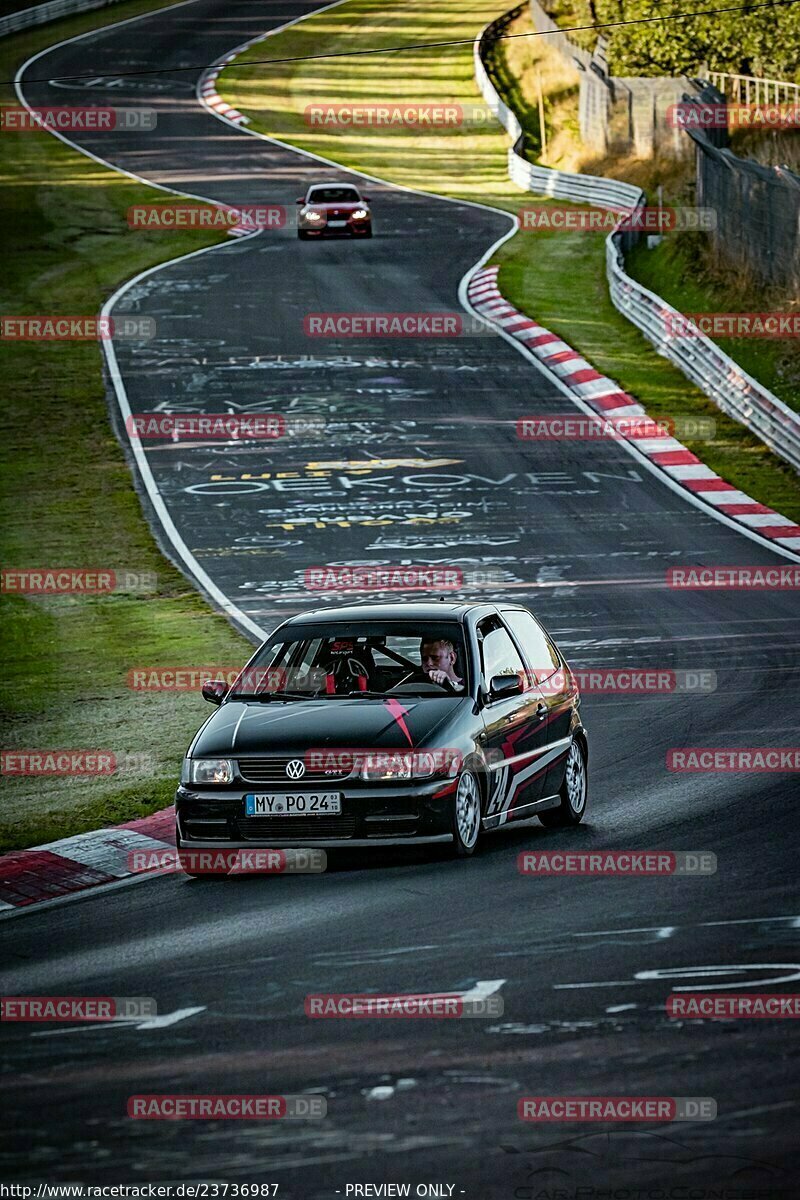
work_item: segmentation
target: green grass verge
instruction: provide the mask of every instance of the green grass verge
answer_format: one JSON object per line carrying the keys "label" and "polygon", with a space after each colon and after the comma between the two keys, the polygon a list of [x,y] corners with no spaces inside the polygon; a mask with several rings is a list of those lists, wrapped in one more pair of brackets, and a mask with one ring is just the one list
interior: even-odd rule
{"label": "green grass verge", "polygon": [[[411,50],[391,55],[292,62],[271,66],[248,65],[248,60],[300,56],[424,41],[469,38],[507,7],[507,1],[488,9],[474,0],[431,7],[419,0],[399,0],[387,11],[379,0],[351,0],[255,45],[222,74],[218,89],[230,103],[250,116],[254,128],[341,163],[401,184],[516,211],[527,198],[506,177],[507,136],[496,124],[472,125],[422,132],[406,128],[310,128],[304,116],[307,105],[323,103],[430,100],[473,106],[481,102],[474,81],[471,46],[461,46],[429,51]],[[653,417],[709,416],[717,422],[714,440],[686,442],[706,463],[737,487],[800,522],[800,480],[740,425],[726,418],[681,372],[657,355],[648,342],[610,303],[605,277],[605,248],[602,234],[520,232],[497,252],[501,289],[510,301],[564,338],[598,368],[638,397]],[[476,259],[485,247],[474,246]]]}
{"label": "green grass verge", "polygon": [[[441,39],[471,39],[481,27],[506,10],[506,0],[484,3],[449,0],[428,7],[420,0],[397,0],[387,7],[385,0],[353,0],[310,18],[253,46],[219,77],[218,91],[250,116],[256,129],[351,167],[423,190],[491,202],[504,198],[511,209],[519,199],[519,192],[506,177],[506,137],[482,103],[474,85],[471,47],[465,46],[403,51],[393,55],[350,57],[267,66],[246,66],[253,59],[300,56],[394,46]],[[484,119],[422,130],[393,126],[369,128],[311,127],[304,114],[309,105],[383,102],[460,104],[481,110]]]}
{"label": "green grass verge", "polygon": [[[97,597],[0,597],[5,649],[0,695],[3,748],[111,749],[119,754],[152,755],[152,764],[138,759],[113,777],[81,778],[4,777],[0,805],[0,849],[21,847],[144,815],[171,802],[180,761],[190,736],[208,711],[197,694],[137,693],[127,687],[128,669],[142,665],[187,666],[241,663],[249,656],[249,644],[208,607],[160,553],[145,521],[121,450],[111,431],[97,343],[4,342],[4,437],[0,447],[3,529],[0,538],[0,559],[4,568],[97,567],[156,573],[156,588],[151,593],[123,592]],[[127,229],[126,208],[163,195],[98,165],[44,132],[0,133],[4,153],[0,182],[0,222],[15,235],[0,277],[0,312],[15,314],[95,314],[119,284],[145,268],[225,238],[204,232],[142,233]],[[18,65],[38,50],[63,38],[164,5],[137,0],[4,39],[0,46],[2,78],[12,78]],[[12,88],[3,88],[0,103],[16,103]]]}
{"label": "green grass verge", "polygon": [[[790,311],[797,308],[797,301],[787,304],[786,297],[770,294],[733,275],[732,271],[712,270],[702,264],[708,262],[711,253],[708,234],[667,235],[660,245],[649,251],[643,244],[627,256],[626,266],[631,276],[682,312],[739,312]],[[800,349],[790,340],[717,338],[715,342],[746,371],[796,411],[800,411]]]}

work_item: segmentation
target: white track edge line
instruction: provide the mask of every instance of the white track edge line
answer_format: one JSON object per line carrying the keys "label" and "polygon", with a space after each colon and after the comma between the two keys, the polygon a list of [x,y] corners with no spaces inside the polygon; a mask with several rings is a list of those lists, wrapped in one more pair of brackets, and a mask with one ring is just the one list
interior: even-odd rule
{"label": "white track edge line", "polygon": [[[140,443],[128,437],[126,441],[118,439],[133,455],[143,484],[168,540],[194,581],[206,595],[212,599],[226,615],[261,641],[266,637],[265,631],[227,597],[196,560],[178,531],[166,507]],[[23,76],[26,70],[41,57],[68,44],[147,18],[191,4],[197,0],[179,0],[179,3],[129,18],[61,40],[39,51],[24,62],[17,70],[14,83],[17,97],[29,112],[33,109],[23,93]],[[151,181],[105,160],[72,141],[61,132],[48,128],[50,133],[72,149],[112,171],[130,178],[147,187],[217,205],[221,203],[208,197],[181,191]],[[240,244],[242,237],[232,241],[224,241],[171,259],[143,271],[121,285],[103,305],[100,315],[109,316],[118,300],[133,286],[149,275],[198,255]],[[131,415],[129,400],[119,368],[112,339],[103,339],[101,343],[111,377],[119,410],[127,431],[126,418]],[[259,236],[261,229],[242,236],[247,238]]]}
{"label": "white track edge line", "polygon": [[[731,517],[701,499],[670,476],[660,467],[651,461],[630,441],[620,438],[620,443],[636,461],[646,468],[653,476],[659,479],[673,492],[698,509],[716,519],[750,540],[794,562],[800,562],[800,556],[787,548],[777,545],[737,522]],[[561,392],[571,400],[586,416],[597,417],[597,412],[573,392],[536,357],[530,349],[505,330],[496,327],[497,334],[516,347],[521,354],[536,366],[545,377]],[[459,290],[459,302],[470,312],[478,315],[467,298],[467,289],[470,275],[466,275],[462,280]]]}

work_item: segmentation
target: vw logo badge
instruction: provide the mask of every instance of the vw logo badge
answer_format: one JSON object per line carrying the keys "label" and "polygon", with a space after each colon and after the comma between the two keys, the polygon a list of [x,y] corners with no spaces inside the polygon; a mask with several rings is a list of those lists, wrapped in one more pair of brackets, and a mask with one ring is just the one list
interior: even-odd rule
{"label": "vw logo badge", "polygon": [[286,775],[293,780],[299,780],[305,773],[305,766],[304,761],[297,759],[288,762],[286,769]]}

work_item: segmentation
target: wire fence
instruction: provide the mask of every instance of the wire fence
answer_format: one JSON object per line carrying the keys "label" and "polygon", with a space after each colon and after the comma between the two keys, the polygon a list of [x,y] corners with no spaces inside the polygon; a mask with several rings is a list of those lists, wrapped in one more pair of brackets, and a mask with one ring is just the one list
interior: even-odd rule
{"label": "wire fence", "polygon": [[49,2],[22,9],[0,18],[0,38],[25,29],[30,28],[70,15],[108,6],[120,0],[49,0]]}
{"label": "wire fence", "polygon": [[[771,106],[790,111],[771,115],[773,121],[787,120],[794,131],[800,123],[800,83],[721,72],[704,72],[704,80],[656,78],[648,80],[608,76],[604,41],[600,37],[594,56],[571,43],[537,0],[528,0],[533,23],[577,70],[580,77],[579,124],[582,142],[601,151],[623,153],[632,149],[643,158],[663,150],[679,156],[694,151],[696,162],[696,205],[716,212],[716,229],[710,233],[710,244],[717,263],[734,269],[756,284],[783,289],[800,289],[800,177],[785,163],[771,167],[735,155],[729,148],[729,122],[743,124],[737,106],[745,106],[756,116]],[[697,121],[675,119],[673,111],[695,105]],[[706,115],[715,119],[700,120],[704,104]]]}
{"label": "wire fence", "polygon": [[669,110],[692,83],[691,79],[662,76],[647,77],[610,75],[607,56],[608,42],[602,34],[598,37],[594,50],[590,52],[577,45],[566,36],[537,0],[527,0],[533,26],[538,33],[546,34],[546,43],[558,52],[563,62],[576,71],[578,83],[578,116],[581,141],[597,153],[634,153],[639,157],[648,158],[658,154],[681,158],[691,152],[680,129],[668,120]]}
{"label": "wire fence", "polygon": [[[709,236],[718,259],[743,271],[760,283],[790,289],[800,288],[800,177],[784,166],[770,167],[737,156],[720,143],[717,137],[689,121],[684,129],[696,147],[696,204],[716,212],[716,227]],[[709,88],[699,97],[684,95],[685,110],[716,104],[722,97],[716,89]]]}
{"label": "wire fence", "polygon": [[[606,270],[611,300],[620,312],[641,330],[658,351],[701,388],[721,410],[755,434],[778,455],[800,472],[800,416],[738,365],[701,331],[690,337],[674,336],[674,329],[684,320],[678,311],[626,273],[624,253],[628,240],[638,235],[612,232],[606,240]],[[613,208],[623,207],[637,209],[646,202],[643,191],[613,179],[557,171],[530,163],[522,156],[523,140],[519,121],[500,97],[486,69],[483,58],[498,34],[497,23],[489,24],[473,45],[476,82],[487,104],[515,142],[509,151],[509,175],[519,186],[538,194]],[[734,156],[710,146],[718,154]]]}

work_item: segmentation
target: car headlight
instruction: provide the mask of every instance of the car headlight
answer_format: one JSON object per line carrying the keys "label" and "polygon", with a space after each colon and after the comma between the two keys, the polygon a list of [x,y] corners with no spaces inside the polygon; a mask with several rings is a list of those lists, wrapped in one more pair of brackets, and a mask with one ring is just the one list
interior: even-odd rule
{"label": "car headlight", "polygon": [[212,784],[223,785],[233,783],[234,767],[232,760],[225,758],[192,759],[190,770],[190,782],[201,785]]}
{"label": "car headlight", "polygon": [[362,208],[360,208],[353,211],[352,216],[355,219],[366,219],[369,215],[368,211]]}
{"label": "car headlight", "polygon": [[456,775],[460,766],[461,755],[453,751],[432,750],[407,752],[391,751],[375,752],[364,757],[360,768],[360,778],[373,781],[398,781],[414,779],[427,779],[437,775]]}
{"label": "car headlight", "polygon": [[413,772],[414,778],[429,778],[441,770],[441,763],[437,761],[437,755],[433,753],[421,751],[414,754],[413,759]]}
{"label": "car headlight", "polygon": [[303,215],[306,220],[314,222],[318,222],[322,220],[322,216],[320,213],[313,211],[306,211]]}
{"label": "car headlight", "polygon": [[377,752],[364,757],[360,773],[362,779],[374,781],[408,780],[412,778],[412,755],[388,752]]}

